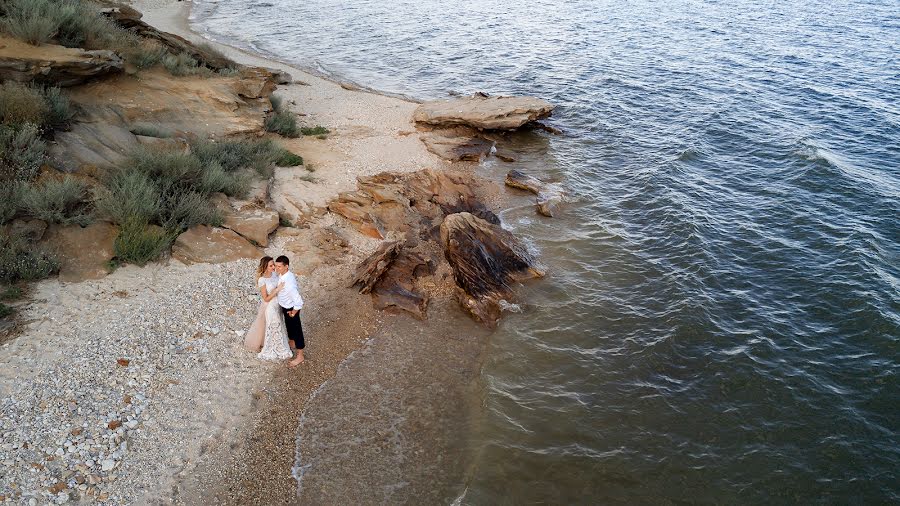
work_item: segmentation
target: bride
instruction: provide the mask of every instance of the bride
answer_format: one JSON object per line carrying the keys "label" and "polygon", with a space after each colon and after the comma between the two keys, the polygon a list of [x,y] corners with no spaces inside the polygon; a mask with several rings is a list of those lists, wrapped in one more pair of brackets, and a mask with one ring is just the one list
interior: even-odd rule
{"label": "bride", "polygon": [[292,358],[292,353],[289,346],[286,328],[280,305],[277,300],[277,294],[283,288],[283,283],[278,283],[278,276],[273,276],[275,266],[273,258],[265,255],[260,261],[257,271],[257,284],[262,299],[257,316],[246,335],[243,346],[251,351],[259,351],[258,358],[265,360],[280,360]]}

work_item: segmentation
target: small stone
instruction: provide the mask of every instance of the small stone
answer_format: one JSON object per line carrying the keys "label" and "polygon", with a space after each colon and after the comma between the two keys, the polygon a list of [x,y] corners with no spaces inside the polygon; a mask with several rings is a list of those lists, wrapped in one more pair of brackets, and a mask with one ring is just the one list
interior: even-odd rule
{"label": "small stone", "polygon": [[125,395],[123,398],[123,402],[126,404],[131,404],[132,400],[132,397],[129,395]]}
{"label": "small stone", "polygon": [[52,486],[48,488],[48,491],[53,494],[56,494],[66,489],[67,487],[68,486],[64,483],[62,482],[58,482]]}
{"label": "small stone", "polygon": [[130,360],[122,358],[118,358],[120,359],[117,359],[117,363],[119,366],[126,367],[129,365],[130,361]]}
{"label": "small stone", "polygon": [[118,420],[114,420],[108,423],[108,428],[112,430],[115,430],[122,426],[122,422]]}
{"label": "small stone", "polygon": [[102,471],[108,471],[112,470],[116,466],[116,462],[114,460],[110,459],[106,459],[101,462],[101,467]]}

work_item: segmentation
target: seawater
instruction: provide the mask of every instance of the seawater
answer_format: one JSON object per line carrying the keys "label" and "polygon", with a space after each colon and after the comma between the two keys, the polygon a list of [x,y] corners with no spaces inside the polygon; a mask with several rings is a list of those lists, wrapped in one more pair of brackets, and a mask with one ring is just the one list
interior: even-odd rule
{"label": "seawater", "polygon": [[509,314],[488,342],[481,375],[479,422],[464,435],[476,451],[452,498],[459,504],[582,503],[895,503],[900,501],[900,348],[900,10],[896,1],[701,2],[497,0],[195,1],[194,26],[217,38],[384,91],[428,99],[475,92],[538,95],[559,105],[551,122],[565,135],[522,134],[504,146],[519,162],[488,161],[482,174],[500,179],[512,166],[565,185],[572,199],[557,219],[538,218],[529,204],[504,211],[503,222],[539,251],[549,277],[522,288],[521,312]]}

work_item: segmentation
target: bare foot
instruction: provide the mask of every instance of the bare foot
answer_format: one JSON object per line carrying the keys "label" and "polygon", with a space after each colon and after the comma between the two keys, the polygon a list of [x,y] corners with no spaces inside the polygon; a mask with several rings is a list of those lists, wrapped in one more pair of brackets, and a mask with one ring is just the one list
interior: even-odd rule
{"label": "bare foot", "polygon": [[305,360],[303,353],[301,350],[297,350],[297,354],[295,358],[288,363],[289,367],[295,367],[304,362]]}

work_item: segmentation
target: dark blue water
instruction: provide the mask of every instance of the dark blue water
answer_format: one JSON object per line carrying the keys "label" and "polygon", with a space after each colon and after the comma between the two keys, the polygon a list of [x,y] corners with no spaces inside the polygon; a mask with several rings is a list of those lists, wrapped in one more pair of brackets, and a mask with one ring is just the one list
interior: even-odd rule
{"label": "dark blue water", "polygon": [[[565,183],[573,199],[559,219],[538,218],[529,205],[504,212],[503,220],[539,250],[550,274],[545,282],[527,286],[522,313],[510,315],[492,338],[484,371],[483,423],[469,436],[479,450],[461,487],[463,504],[532,503],[895,503],[900,501],[900,66],[900,5],[896,1],[796,2],[502,1],[271,0],[265,3],[225,0],[194,6],[199,25],[214,35],[379,89],[426,99],[476,91],[537,95],[559,104],[552,123],[566,132],[564,136],[522,135],[507,146],[528,173]],[[501,177],[511,166],[491,161],[482,170],[487,177]]]}

